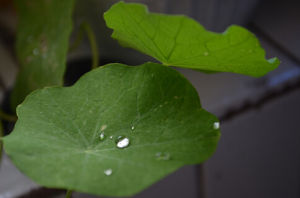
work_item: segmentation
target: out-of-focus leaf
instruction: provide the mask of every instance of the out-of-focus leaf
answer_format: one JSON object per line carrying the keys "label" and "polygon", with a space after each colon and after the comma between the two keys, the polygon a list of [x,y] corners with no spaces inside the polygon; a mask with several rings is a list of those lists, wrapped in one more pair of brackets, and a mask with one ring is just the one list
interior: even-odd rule
{"label": "out-of-focus leaf", "polygon": [[16,52],[20,66],[20,70],[17,77],[11,100],[11,105],[13,109],[20,103],[21,103],[27,94],[36,89],[54,85],[62,85],[64,72],[66,67],[66,57],[68,46],[69,37],[72,27],[72,19],[71,17],[73,8],[74,0],[16,0],[15,2],[19,16],[19,20],[16,45]]}

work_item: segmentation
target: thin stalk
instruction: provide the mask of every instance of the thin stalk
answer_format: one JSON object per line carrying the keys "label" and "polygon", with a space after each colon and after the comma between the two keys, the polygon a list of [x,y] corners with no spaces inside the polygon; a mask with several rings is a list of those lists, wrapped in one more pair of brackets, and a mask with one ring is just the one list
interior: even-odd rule
{"label": "thin stalk", "polygon": [[92,29],[89,24],[85,23],[83,23],[83,26],[85,30],[90,43],[92,54],[92,68],[94,69],[98,67],[99,61],[99,52],[96,39],[95,35]]}
{"label": "thin stalk", "polygon": [[73,191],[71,190],[67,190],[65,198],[71,198],[72,196]]}
{"label": "thin stalk", "polygon": [[83,39],[83,32],[82,23],[79,28],[79,33],[78,33],[76,38],[75,40],[69,48],[68,52],[70,52],[68,53],[72,52],[78,48]]}
{"label": "thin stalk", "polygon": [[80,26],[79,28],[79,32],[73,44],[69,49],[69,53],[70,52],[77,48],[80,44],[83,38],[83,33],[85,32],[89,41],[91,49],[92,55],[92,69],[94,69],[98,67],[99,63],[99,50],[97,44],[96,38],[94,33],[91,27],[87,22],[83,22]]}
{"label": "thin stalk", "polygon": [[17,121],[17,117],[16,116],[7,114],[0,109],[0,119],[10,122],[16,122]]}

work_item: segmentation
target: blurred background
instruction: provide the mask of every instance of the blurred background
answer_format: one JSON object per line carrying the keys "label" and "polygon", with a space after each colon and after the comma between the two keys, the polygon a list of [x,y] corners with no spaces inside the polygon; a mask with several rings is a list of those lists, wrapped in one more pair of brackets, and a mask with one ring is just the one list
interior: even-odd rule
{"label": "blurred background", "polygon": [[[184,197],[195,198],[230,198],[234,197],[253,198],[300,198],[300,126],[300,61],[300,0],[144,0],[134,0],[148,5],[151,11],[173,14],[185,14],[197,20],[210,31],[223,32],[230,24],[237,24],[246,27],[258,37],[261,43],[266,50],[268,58],[276,56],[281,60],[281,64],[276,70],[261,78],[252,78],[236,74],[222,73],[209,75],[190,70],[177,69],[191,81],[198,91],[203,107],[220,118],[222,136],[216,152],[208,161],[201,165],[185,167],[165,178],[134,197],[138,198],[165,197],[180,198]],[[133,50],[120,47],[118,43],[110,38],[111,31],[105,27],[102,15],[115,1],[109,0],[77,0],[74,16],[74,29],[78,28],[82,21],[88,21],[96,33],[100,52],[101,65],[110,62],[122,62],[134,65],[139,64],[152,59]],[[18,68],[14,52],[14,42],[16,30],[17,16],[10,0],[0,0],[0,103],[4,102],[6,93],[12,88]],[[64,197],[63,191],[45,189],[40,187],[21,174],[10,162],[5,155],[0,170],[0,198],[55,197]],[[75,66],[75,71],[68,71],[73,78],[89,70],[91,53],[88,41],[86,39],[83,44],[68,56],[68,65]],[[76,193],[74,197],[93,198],[89,195]],[[74,30],[72,37],[77,34]]]}

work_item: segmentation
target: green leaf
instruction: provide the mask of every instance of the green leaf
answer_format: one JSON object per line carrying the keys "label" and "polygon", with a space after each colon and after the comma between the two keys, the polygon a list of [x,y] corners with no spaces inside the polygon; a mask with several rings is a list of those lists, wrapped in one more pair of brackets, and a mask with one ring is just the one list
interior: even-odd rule
{"label": "green leaf", "polygon": [[234,25],[228,28],[224,33],[220,34],[205,30],[202,26],[192,19],[185,16],[173,16],[161,14],[149,13],[144,5],[140,4],[119,2],[111,7],[104,15],[108,27],[114,29],[112,37],[120,42],[123,46],[133,48],[153,57],[165,65],[175,66],[203,71],[224,72],[233,72],[257,77],[261,76],[274,69],[280,64],[277,58],[266,60],[264,51],[260,46],[258,41],[255,36],[244,28]]}
{"label": "green leaf", "polygon": [[12,95],[11,102],[12,109],[22,102],[26,95],[36,89],[51,85],[62,85],[63,81],[63,77],[66,65],[66,58],[68,47],[68,42],[72,27],[72,17],[71,19],[74,1],[72,0],[32,0],[28,1],[20,0],[16,0],[15,2],[19,16],[19,21],[17,33],[16,50],[19,63],[21,67],[17,77],[15,86]]}
{"label": "green leaf", "polygon": [[[78,191],[101,195],[116,196],[123,196],[135,194],[170,173],[186,164],[196,164],[204,161],[214,152],[219,136],[219,131],[213,124],[218,121],[216,117],[201,108],[197,92],[187,80],[175,70],[158,64],[148,63],[140,66],[130,67],[119,64],[112,64],[93,70],[85,75],[72,87],[45,88],[31,93],[17,109],[18,119],[14,131],[4,138],[4,147],[14,164],[23,172],[42,186],[72,189]],[[121,149],[116,147],[116,141],[119,136],[127,137],[130,142],[128,147]],[[100,137],[103,132],[104,137]]]}

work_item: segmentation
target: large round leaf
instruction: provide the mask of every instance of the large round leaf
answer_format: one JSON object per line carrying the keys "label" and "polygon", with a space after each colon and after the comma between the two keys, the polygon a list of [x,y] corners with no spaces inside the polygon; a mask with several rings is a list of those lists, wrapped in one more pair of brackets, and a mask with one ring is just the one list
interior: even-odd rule
{"label": "large round leaf", "polygon": [[[6,151],[15,165],[23,172],[38,183],[45,186],[72,189],[79,191],[101,195],[120,196],[131,195],[140,191],[156,181],[186,164],[196,164],[204,161],[214,152],[219,136],[216,117],[201,108],[197,93],[190,83],[175,70],[153,63],[147,63],[141,66],[131,67],[119,64],[111,64],[92,71],[82,77],[74,86],[65,88],[57,87],[38,90],[29,95],[17,109],[18,119],[14,131],[8,136],[4,138],[4,144]],[[129,139],[129,145],[122,149],[117,147],[118,136]],[[123,141],[123,146],[128,142]]]}

